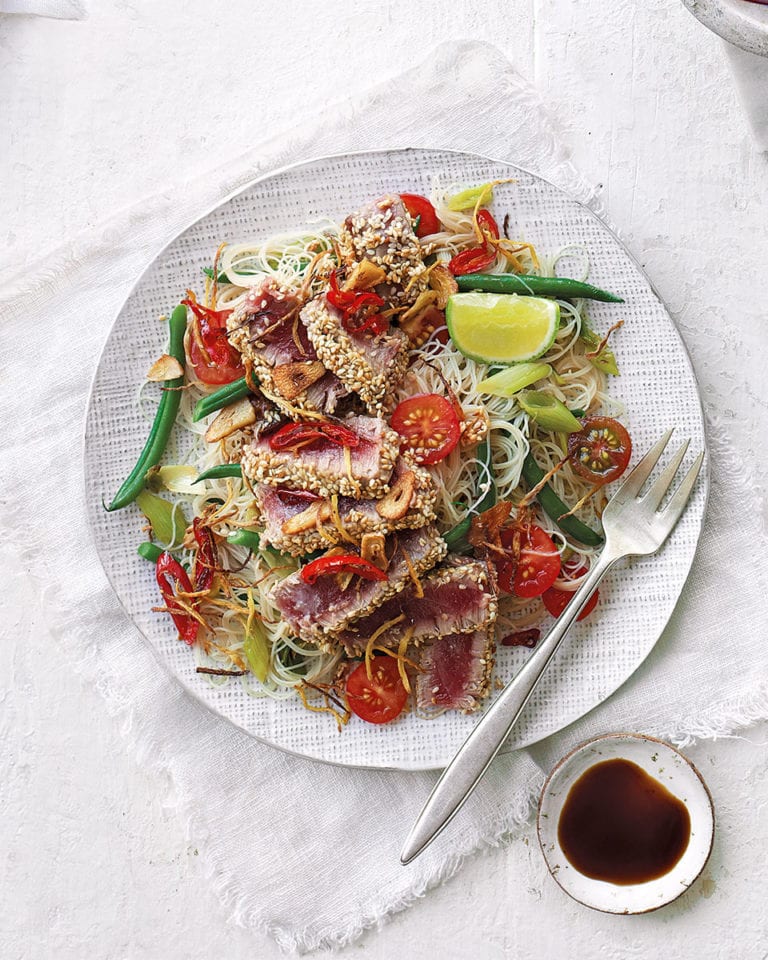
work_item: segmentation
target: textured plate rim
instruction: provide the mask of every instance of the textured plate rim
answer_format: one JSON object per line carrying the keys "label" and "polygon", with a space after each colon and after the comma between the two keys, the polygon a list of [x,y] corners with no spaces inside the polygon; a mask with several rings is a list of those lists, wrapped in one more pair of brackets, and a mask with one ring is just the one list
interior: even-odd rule
{"label": "textured plate rim", "polygon": [[700,482],[704,483],[704,495],[694,548],[691,552],[679,592],[658,634],[630,674],[596,704],[569,720],[563,727],[521,747],[504,746],[499,753],[507,754],[519,749],[525,749],[558,733],[598,707],[620,689],[640,668],[655,647],[667,626],[678,603],[698,550],[710,492],[710,462],[700,385],[686,345],[674,320],[657,290],[640,263],[614,229],[587,204],[545,177],[512,161],[492,157],[479,153],[440,147],[407,146],[388,148],[377,148],[308,157],[270,170],[241,184],[220,200],[190,220],[152,255],[120,304],[106,333],[90,383],[81,437],[82,493],[88,521],[89,534],[101,567],[113,593],[131,625],[138,631],[164,672],[199,705],[213,715],[230,724],[246,736],[293,757],[343,768],[389,772],[424,772],[444,769],[451,761],[453,754],[436,763],[404,763],[400,765],[350,762],[330,759],[299,752],[245,729],[227,716],[215,709],[173,672],[149,637],[135,621],[126,607],[108,569],[90,516],[87,492],[87,448],[90,438],[88,424],[101,364],[114,328],[127,305],[159,258],[186,232],[243,193],[263,182],[295,169],[323,162],[344,161],[352,158],[414,153],[445,153],[513,168],[550,186],[569,202],[577,205],[603,228],[622,249],[661,305],[682,350],[682,356],[695,385],[697,403],[702,425],[705,465]]}
{"label": "textured plate rim", "polygon": [[[710,858],[713,849],[716,829],[716,815],[713,797],[703,776],[696,765],[678,749],[665,740],[646,734],[628,731],[620,731],[596,736],[578,744],[558,761],[548,775],[540,793],[536,813],[536,831],[540,850],[550,875],[564,893],[577,903],[597,912],[620,916],[638,916],[654,912],[675,902],[693,886],[702,874]],[[636,740],[660,745],[678,755],[692,771],[703,789],[711,813],[712,823],[706,854],[698,871],[682,889],[669,899],[642,910],[615,910],[599,907],[580,899],[560,882],[558,873],[553,871],[546,853],[544,841],[542,837],[541,818],[544,801],[550,784],[559,771],[577,755],[591,746],[611,740],[628,740]]]}
{"label": "textured plate rim", "polygon": [[768,57],[768,20],[764,20],[759,7],[742,9],[729,3],[723,3],[718,0],[683,0],[684,6],[699,22],[725,41],[757,56]]}

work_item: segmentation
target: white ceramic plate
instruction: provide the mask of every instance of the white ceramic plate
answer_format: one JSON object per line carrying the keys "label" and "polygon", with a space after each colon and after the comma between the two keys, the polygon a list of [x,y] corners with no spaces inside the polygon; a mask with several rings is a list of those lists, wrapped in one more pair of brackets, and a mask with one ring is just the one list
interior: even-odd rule
{"label": "white ceramic plate", "polygon": [[[676,899],[692,884],[702,871],[710,855],[714,837],[714,811],[711,796],[698,770],[681,753],[665,742],[640,734],[612,734],[583,743],[557,764],[544,785],[539,804],[537,827],[541,848],[552,876],[569,896],[591,908],[609,913],[632,914],[652,911]],[[572,866],[564,854],[558,840],[558,821],[570,788],[585,771],[597,763],[617,758],[631,761],[660,783],[673,795],[684,803],[690,816],[691,830],[688,846],[675,866],[665,875],[655,880],[631,885],[619,885],[587,877]]]}
{"label": "white ceramic plate", "polygon": [[[169,670],[189,692],[252,735],[290,752],[340,764],[399,769],[433,769],[446,765],[471,728],[474,719],[450,712],[431,722],[409,715],[386,727],[370,726],[355,718],[340,736],[329,717],[308,714],[298,702],[249,697],[236,680],[214,687],[198,674],[188,647],[177,640],[169,617],[150,611],[159,602],[152,567],[135,554],[143,523],[135,506],[107,515],[101,505],[119,486],[132,467],[149,429],[136,407],[136,393],[150,362],[162,352],[165,330],[156,318],[171,309],[188,286],[197,285],[219,242],[246,240],[298,227],[320,216],[340,218],[383,191],[428,193],[434,176],[465,185],[512,177],[517,181],[497,189],[495,209],[500,216],[509,211],[512,236],[523,236],[543,252],[554,252],[569,242],[583,245],[590,254],[590,281],[624,296],[624,305],[595,304],[589,308],[594,325],[601,331],[622,316],[627,322],[615,340],[622,374],[611,381],[610,392],[625,403],[636,451],[643,451],[672,423],[691,439],[694,452],[704,446],[704,430],[696,383],[687,355],[672,321],[641,269],[617,237],[587,208],[542,179],[510,165],[467,154],[426,150],[399,150],[325,158],[284,169],[251,184],[194,223],[163,250],[142,275],[116,319],[98,367],[87,416],[85,451],[86,497],[95,540],[104,567],[121,602]],[[707,483],[704,479],[670,540],[658,555],[620,567],[601,588],[600,613],[574,628],[531,700],[507,748],[530,744],[566,726],[608,697],[643,662],[663,630],[688,575],[704,515]],[[496,674],[508,680],[526,659],[526,650],[500,647]]]}

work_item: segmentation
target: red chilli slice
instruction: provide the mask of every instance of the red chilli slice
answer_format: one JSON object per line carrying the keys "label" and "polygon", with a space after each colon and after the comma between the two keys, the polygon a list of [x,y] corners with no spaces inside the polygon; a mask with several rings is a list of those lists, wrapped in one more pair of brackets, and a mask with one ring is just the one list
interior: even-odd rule
{"label": "red chilli slice", "polygon": [[313,443],[325,441],[343,447],[354,448],[360,445],[360,438],[351,430],[338,424],[334,424],[327,421],[317,421],[310,423],[288,423],[269,436],[269,446],[274,451],[280,451],[293,449]]}
{"label": "red chilli slice", "polygon": [[163,552],[158,559],[156,565],[156,579],[161,591],[166,606],[179,634],[179,638],[191,647],[195,642],[200,626],[197,620],[186,612],[177,602],[175,596],[175,590],[180,590],[185,593],[194,593],[193,586],[185,569],[167,552]]}
{"label": "red chilli slice", "polygon": [[409,214],[414,221],[419,218],[418,227],[415,232],[418,237],[425,237],[440,231],[440,223],[433,205],[425,196],[405,193],[399,195]]}
{"label": "red chilli slice", "polygon": [[369,330],[375,334],[383,333],[389,325],[388,319],[375,314],[357,316],[362,311],[370,311],[375,310],[384,305],[384,299],[372,291],[344,291],[339,288],[337,275],[334,271],[329,278],[329,289],[326,294],[326,300],[342,312],[342,325],[348,333],[359,334]]}
{"label": "red chilli slice", "polygon": [[351,573],[367,580],[383,581],[388,579],[387,574],[368,561],[355,554],[339,554],[332,556],[322,556],[302,567],[300,575],[303,581],[311,585],[315,583],[322,576],[329,576],[344,573]]}
{"label": "red chilli slice", "polygon": [[210,529],[204,526],[200,518],[195,517],[193,521],[193,532],[198,547],[194,565],[195,591],[209,590],[212,585],[218,561],[217,550],[214,537]]}

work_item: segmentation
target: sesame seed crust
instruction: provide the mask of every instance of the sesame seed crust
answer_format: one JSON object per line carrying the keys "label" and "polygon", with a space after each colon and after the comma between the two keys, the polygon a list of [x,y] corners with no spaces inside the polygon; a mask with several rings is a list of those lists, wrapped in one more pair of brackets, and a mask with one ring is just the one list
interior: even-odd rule
{"label": "sesame seed crust", "polygon": [[[472,687],[465,692],[463,705],[455,707],[463,714],[475,712],[481,705],[482,700],[489,695],[492,674],[495,661],[495,625],[491,624],[489,628],[462,634],[448,635],[455,637],[464,638],[481,649],[475,651],[481,655],[473,660],[481,669]],[[423,672],[417,677],[416,701],[418,706],[426,708],[430,706],[443,706],[437,697],[440,691],[440,686],[427,687],[430,668],[432,661],[432,648],[441,642],[440,638],[422,648],[419,664]]]}
{"label": "sesame seed crust", "polygon": [[364,334],[354,338],[342,326],[342,314],[334,308],[321,296],[307,304],[301,312],[301,318],[319,358],[327,368],[333,372],[349,390],[358,394],[372,416],[384,416],[394,407],[395,392],[407,369],[409,343],[404,333],[394,327],[387,333],[372,338]]}
{"label": "sesame seed crust", "polygon": [[383,269],[391,289],[387,298],[392,305],[405,306],[415,302],[419,294],[427,286],[427,269],[423,261],[421,245],[413,230],[410,218],[399,196],[387,195],[346,218],[340,229],[339,240],[340,251],[344,259],[349,262],[366,259]]}
{"label": "sesame seed crust", "polygon": [[[497,598],[490,585],[484,565],[476,561],[469,560],[462,562],[445,564],[429,572],[422,582],[422,587],[426,589],[448,585],[456,585],[459,590],[466,586],[459,582],[463,577],[481,585],[486,598],[486,607],[484,619],[475,625],[474,630],[490,630],[496,620],[498,609]],[[392,649],[397,648],[409,625],[406,621],[393,626],[376,641],[380,645]],[[450,629],[440,629],[439,623],[436,629],[417,630],[408,646],[418,647],[423,643],[455,631]],[[369,637],[361,636],[357,643],[347,634],[343,646],[349,655],[359,655],[364,652]],[[336,652],[340,645],[326,642],[321,647],[327,652]],[[443,620],[448,620],[448,614],[442,614]],[[354,622],[351,629],[355,629]]]}
{"label": "sesame seed crust", "polygon": [[[254,375],[264,389],[287,416],[295,420],[300,418],[302,412],[331,414],[335,411],[338,400],[348,392],[344,389],[334,389],[331,383],[327,391],[317,390],[317,383],[288,401],[282,394],[273,374],[276,364],[268,357],[266,345],[251,333],[250,319],[255,319],[264,293],[284,301],[290,298],[295,301],[295,292],[269,279],[251,289],[250,293],[241,301],[227,320],[228,340],[238,350],[244,358],[252,363]],[[311,360],[315,358],[308,354],[299,356],[298,360]]]}
{"label": "sesame seed crust", "polygon": [[[389,581],[383,584],[372,601],[339,617],[336,622],[333,631],[325,629],[317,624],[306,626],[301,630],[301,639],[321,646],[334,643],[334,632],[345,628],[356,620],[369,614],[387,600],[401,591],[411,580],[407,570],[396,577],[390,576]],[[411,563],[415,573],[419,576],[430,569],[444,557],[447,551],[447,545],[435,528],[430,526],[424,528],[422,545],[426,548],[420,557],[411,556]],[[298,574],[291,574],[286,580],[272,588],[272,603],[279,596],[288,580],[295,578]]]}
{"label": "sesame seed crust", "polygon": [[[359,541],[365,533],[381,533],[385,534],[404,529],[416,529],[431,523],[435,520],[435,504],[437,492],[430,475],[424,468],[408,464],[416,477],[416,488],[407,512],[403,517],[396,521],[385,520],[373,509],[364,509],[365,504],[341,512],[342,526],[348,536]],[[302,556],[344,541],[334,522],[326,522],[317,527],[295,534],[276,533],[271,536],[263,533],[262,542],[292,556]],[[257,503],[259,498],[257,489]]]}
{"label": "sesame seed crust", "polygon": [[[380,435],[377,441],[377,460],[364,474],[361,470],[355,470],[356,463],[355,450],[351,456],[351,479],[343,469],[325,470],[300,451],[272,451],[267,440],[256,441],[244,450],[241,462],[243,472],[253,484],[261,483],[276,487],[315,492],[326,498],[336,494],[353,497],[377,499],[387,494],[390,488],[389,481],[399,454],[400,436],[382,421]],[[344,422],[353,428],[356,418]]]}

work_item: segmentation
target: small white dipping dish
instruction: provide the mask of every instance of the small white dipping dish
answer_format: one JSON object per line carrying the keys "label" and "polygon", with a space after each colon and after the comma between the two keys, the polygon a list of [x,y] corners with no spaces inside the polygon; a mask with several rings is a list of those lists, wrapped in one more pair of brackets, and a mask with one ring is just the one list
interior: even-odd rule
{"label": "small white dipping dish", "polygon": [[[693,764],[668,743],[641,734],[619,733],[607,735],[585,742],[562,759],[551,772],[543,788],[538,807],[537,828],[540,845],[550,873],[563,890],[575,900],[593,909],[614,914],[638,914],[658,909],[679,897],[700,875],[710,855],[714,837],[714,810],[711,796],[700,774]],[[688,846],[679,861],[663,876],[643,883],[620,885],[591,878],[579,872],[567,859],[558,840],[558,826],[562,810],[571,787],[594,764],[613,759],[627,760],[637,765],[686,805],[690,818],[691,831]]]}

